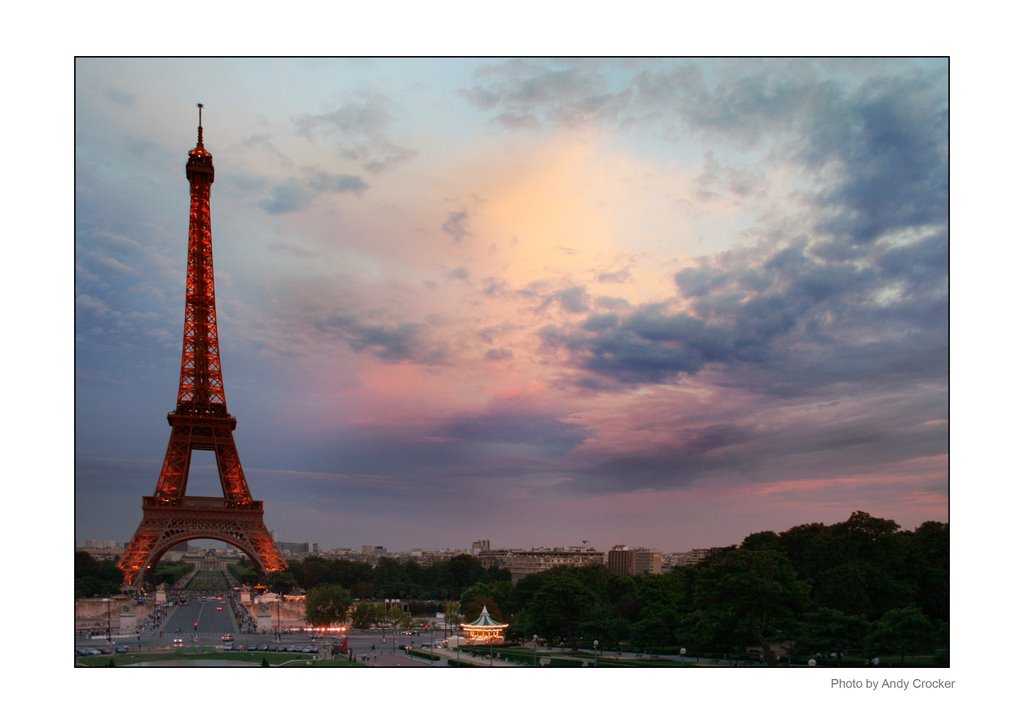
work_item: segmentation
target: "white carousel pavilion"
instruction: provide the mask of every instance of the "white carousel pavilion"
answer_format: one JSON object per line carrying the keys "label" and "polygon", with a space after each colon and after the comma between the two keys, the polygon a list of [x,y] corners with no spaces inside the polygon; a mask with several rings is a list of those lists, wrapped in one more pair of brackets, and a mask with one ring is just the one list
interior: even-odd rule
{"label": "white carousel pavilion", "polygon": [[492,619],[485,605],[480,616],[471,623],[461,625],[466,639],[465,644],[487,644],[504,642],[504,630],[510,624],[501,624]]}

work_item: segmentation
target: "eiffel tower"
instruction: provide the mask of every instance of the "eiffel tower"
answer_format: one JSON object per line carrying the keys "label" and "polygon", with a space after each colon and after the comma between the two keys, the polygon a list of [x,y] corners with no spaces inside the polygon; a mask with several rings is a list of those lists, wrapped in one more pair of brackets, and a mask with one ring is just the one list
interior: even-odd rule
{"label": "eiffel tower", "polygon": [[[216,318],[210,208],[210,190],[215,176],[212,156],[203,145],[202,104],[199,104],[198,144],[188,154],[185,173],[190,185],[190,210],[183,351],[176,409],[167,416],[172,431],[154,495],[142,498],[143,518],[118,566],[124,575],[123,588],[138,589],[146,572],[173,546],[191,539],[216,539],[235,546],[251,559],[262,574],[284,570],[285,562],[264,523],[262,501],[252,499],[232,436],[237,420],[228,413],[222,376]],[[223,497],[186,496],[192,450],[212,450],[215,454]]]}

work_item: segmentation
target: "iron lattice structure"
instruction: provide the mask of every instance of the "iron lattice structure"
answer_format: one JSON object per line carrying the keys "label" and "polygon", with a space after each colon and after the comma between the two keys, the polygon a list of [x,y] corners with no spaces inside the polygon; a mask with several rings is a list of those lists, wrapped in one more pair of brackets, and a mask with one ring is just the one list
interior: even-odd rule
{"label": "iron lattice structure", "polygon": [[[190,185],[190,205],[185,316],[180,378],[176,409],[167,415],[172,431],[154,495],[143,497],[143,519],[118,565],[124,575],[124,588],[138,588],[146,571],[172,547],[186,540],[208,538],[228,542],[243,551],[263,574],[284,570],[285,562],[264,523],[262,502],[252,499],[233,438],[237,420],[228,413],[222,375],[216,317],[210,205],[210,192],[214,177],[213,157],[203,146],[201,103],[197,145],[188,154],[185,173]],[[214,451],[223,497],[185,496],[192,453],[196,450]]]}

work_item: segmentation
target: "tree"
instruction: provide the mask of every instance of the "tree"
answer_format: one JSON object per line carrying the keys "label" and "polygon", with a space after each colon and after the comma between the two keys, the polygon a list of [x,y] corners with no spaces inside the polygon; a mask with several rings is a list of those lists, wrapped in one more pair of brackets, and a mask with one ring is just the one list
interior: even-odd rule
{"label": "tree", "polygon": [[900,653],[900,664],[904,664],[906,654],[922,652],[930,649],[934,641],[935,627],[928,617],[917,607],[905,607],[905,608],[889,610],[874,624],[868,638],[869,645],[883,653]]}
{"label": "tree", "polygon": [[862,651],[865,637],[870,629],[869,621],[862,615],[855,615],[829,608],[821,608],[807,614],[801,623],[799,641],[801,650],[810,653],[827,653],[836,652],[841,654],[852,651]]}
{"label": "tree", "polygon": [[323,584],[308,591],[305,600],[305,613],[306,621],[313,627],[324,627],[347,621],[349,608],[352,602],[351,596],[347,590],[336,584]]}
{"label": "tree", "polygon": [[630,638],[635,645],[645,646],[666,645],[677,643],[676,633],[679,626],[680,612],[682,608],[683,594],[677,578],[669,576],[647,576],[638,577],[636,585],[637,591],[636,597],[639,605],[639,619],[632,625]]}
{"label": "tree", "polygon": [[527,634],[535,634],[550,640],[560,638],[574,640],[578,637],[579,623],[588,618],[591,610],[598,598],[567,568],[556,568],[546,571],[539,588],[524,611],[525,624],[528,629]]}
{"label": "tree", "polygon": [[372,599],[374,594],[374,587],[372,582],[368,581],[359,581],[352,586],[350,590],[353,596],[361,600]]}
{"label": "tree", "polygon": [[692,619],[696,635],[706,643],[720,644],[733,648],[756,642],[762,649],[765,660],[772,666],[778,662],[770,643],[796,624],[798,614],[807,607],[809,600],[809,585],[799,580],[793,567],[783,555],[775,551],[734,549],[699,565],[694,583],[694,613]]}
{"label": "tree", "polygon": [[412,620],[410,615],[397,605],[393,605],[386,608],[383,617],[384,622],[393,628],[409,628],[412,624]]}
{"label": "tree", "polygon": [[470,589],[463,597],[463,603],[460,608],[463,619],[467,622],[471,622],[479,617],[484,607],[486,607],[490,616],[497,621],[505,622],[506,620],[499,604],[493,597],[483,594],[474,595],[467,597],[474,589]]}
{"label": "tree", "polygon": [[764,531],[748,535],[741,544],[741,548],[752,550],[778,550],[781,545],[779,535],[772,531]]}
{"label": "tree", "polygon": [[87,552],[78,550],[75,554],[75,598],[81,598],[99,596],[107,596],[118,593],[122,580],[122,574],[112,561],[97,559]]}
{"label": "tree", "polygon": [[290,593],[299,586],[291,571],[284,571],[282,572],[275,572],[268,575],[268,589],[273,592],[282,595]]}
{"label": "tree", "polygon": [[381,604],[377,604],[364,600],[357,603],[352,613],[352,624],[354,628],[363,629],[367,629],[384,621],[384,606]]}
{"label": "tree", "polygon": [[302,587],[307,591],[325,583],[338,583],[335,579],[336,575],[336,571],[332,566],[330,561],[324,558],[317,556],[309,556],[303,560],[301,567],[302,575],[301,573]]}
{"label": "tree", "polygon": [[373,576],[377,596],[384,597],[401,597],[403,585],[405,578],[405,572],[402,566],[396,559],[384,556],[378,559],[373,571]]}
{"label": "tree", "polygon": [[917,604],[927,616],[940,621],[949,622],[950,529],[948,524],[930,521],[921,524],[909,537],[907,544],[907,576],[915,582]]}

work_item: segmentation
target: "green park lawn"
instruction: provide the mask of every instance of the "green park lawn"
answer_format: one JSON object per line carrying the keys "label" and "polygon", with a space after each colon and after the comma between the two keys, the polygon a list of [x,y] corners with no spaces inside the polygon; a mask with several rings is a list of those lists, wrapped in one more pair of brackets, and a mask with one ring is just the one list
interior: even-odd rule
{"label": "green park lawn", "polygon": [[259,664],[265,659],[271,667],[288,666],[311,667],[324,667],[363,666],[357,662],[351,662],[345,657],[324,661],[315,661],[312,656],[292,653],[251,651],[245,652],[235,652],[211,650],[205,651],[193,651],[186,649],[180,649],[176,651],[166,653],[150,652],[81,657],[75,656],[75,666],[92,667],[109,667],[112,660],[114,667],[129,665],[142,662],[164,662],[171,666],[175,660],[189,659],[211,661],[241,661]]}

